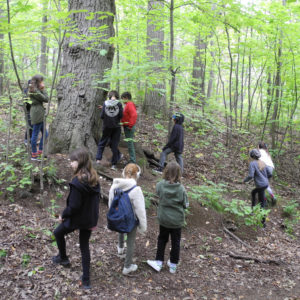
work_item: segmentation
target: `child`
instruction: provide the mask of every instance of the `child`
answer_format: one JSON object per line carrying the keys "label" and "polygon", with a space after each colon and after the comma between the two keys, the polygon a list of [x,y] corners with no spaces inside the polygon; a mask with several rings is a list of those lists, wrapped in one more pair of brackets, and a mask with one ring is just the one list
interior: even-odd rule
{"label": "child", "polygon": [[[253,160],[250,162],[249,169],[249,175],[244,179],[243,183],[245,183],[251,180],[252,179],[254,179],[255,184],[256,188],[252,190],[251,194],[252,198],[252,209],[255,205],[255,201],[256,193],[258,194],[258,197],[260,204],[261,207],[264,208],[266,203],[265,202],[265,196],[264,192],[267,187],[268,187],[269,183],[268,178],[270,178],[272,175],[264,162],[258,159],[262,156],[261,155],[258,149],[254,149],[250,151],[250,156]],[[264,228],[265,226],[265,218],[264,217],[262,221]]]}
{"label": "child", "polygon": [[184,225],[185,219],[184,209],[189,205],[184,187],[180,182],[181,172],[180,166],[174,161],[171,161],[166,167],[163,174],[163,180],[156,185],[156,191],[159,197],[158,211],[159,231],[156,258],[155,260],[148,260],[147,263],[154,269],[159,272],[162,268],[164,260],[164,256],[165,248],[169,238],[169,234],[171,237],[171,245],[170,258],[167,264],[171,273],[175,273],[179,260],[181,233],[181,229]]}
{"label": "child", "polygon": [[[135,263],[134,265],[132,260],[134,251],[136,234],[136,229],[141,233],[146,232],[147,226],[145,203],[143,193],[139,186],[133,188],[136,184],[141,172],[140,168],[137,164],[129,163],[124,169],[122,174],[123,178],[115,178],[109,192],[109,207],[111,206],[114,195],[114,190],[119,188],[125,191],[134,188],[128,193],[128,194],[135,214],[139,221],[139,225],[134,228],[130,233],[127,233],[127,248],[124,267],[122,273],[126,275],[137,270],[138,267]],[[119,233],[119,240],[117,249],[120,256],[124,254],[124,234]]]}
{"label": "child", "polygon": [[168,154],[174,152],[175,158],[178,164],[180,165],[181,171],[183,174],[183,163],[182,154],[184,146],[184,131],[182,125],[184,118],[183,114],[179,113],[175,113],[172,117],[174,124],[168,143],[166,145],[163,149],[163,151],[160,156],[160,160],[159,164],[160,166],[156,171],[160,173],[162,173],[163,167],[164,169],[164,164]]}
{"label": "child", "polygon": [[[272,161],[271,157],[268,151],[267,146],[264,142],[260,142],[258,146],[259,146],[259,149],[261,156],[259,159],[265,163],[271,174],[272,176],[274,169],[274,165]],[[275,205],[276,201],[276,199],[270,186],[271,185],[268,185],[267,190],[270,195],[272,200],[272,204]]]}
{"label": "child", "polygon": [[132,97],[130,92],[125,92],[121,95],[121,99],[125,101],[125,106],[123,114],[123,119],[122,117],[121,121],[123,124],[125,137],[129,140],[127,142],[129,157],[130,155],[130,163],[136,163],[136,157],[135,153],[134,142],[133,142],[135,130],[135,126],[137,119],[137,113],[136,109],[135,104],[131,101]]}
{"label": "child", "polygon": [[[31,122],[33,129],[31,140],[32,154],[31,160],[38,160],[38,155],[41,155],[43,151],[43,144],[44,122],[44,118],[45,110],[42,103],[47,103],[49,99],[47,94],[45,90],[45,86],[43,80],[44,80],[43,76],[39,75],[33,76],[29,85],[29,96],[31,101],[30,116]],[[37,141],[38,135],[41,130],[42,134],[42,137],[39,144],[39,149],[37,152]],[[47,130],[45,128],[46,139],[48,135]]]}
{"label": "child", "polygon": [[122,159],[122,155],[118,149],[118,145],[120,141],[121,129],[120,125],[120,121],[123,116],[123,109],[122,105],[119,101],[119,96],[118,92],[113,90],[109,92],[108,97],[109,99],[105,101],[103,107],[100,106],[102,109],[100,117],[103,119],[103,133],[100,141],[98,145],[98,149],[96,157],[97,164],[101,162],[104,149],[108,142],[110,142],[110,146],[113,154],[112,159],[112,165],[111,169],[116,170],[116,165],[119,160]]}
{"label": "child", "polygon": [[73,178],[70,184],[70,191],[67,200],[67,206],[60,217],[61,224],[55,229],[54,233],[59,251],[58,255],[53,257],[52,260],[54,264],[60,264],[64,266],[70,265],[69,259],[66,253],[66,249],[65,236],[77,229],[79,229],[79,240],[82,259],[82,264],[83,274],[81,278],[81,287],[88,290],[90,287],[90,277],[89,273],[90,265],[90,259],[89,240],[91,235],[91,231],[97,224],[99,213],[99,205],[100,185],[96,171],[92,168],[92,164],[88,152],[84,149],[80,149],[74,151],[70,156],[71,163],[70,164],[74,172]]}

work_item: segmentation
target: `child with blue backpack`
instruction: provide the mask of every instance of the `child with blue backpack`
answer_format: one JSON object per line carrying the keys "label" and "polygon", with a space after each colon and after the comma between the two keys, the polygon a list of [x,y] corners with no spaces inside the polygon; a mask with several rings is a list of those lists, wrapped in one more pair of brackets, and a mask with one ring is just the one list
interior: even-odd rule
{"label": "child with blue backpack", "polygon": [[114,198],[114,194],[116,189],[120,189],[125,192],[129,190],[128,195],[135,215],[138,220],[138,224],[133,228],[131,232],[127,233],[127,249],[125,254],[124,240],[125,234],[123,233],[119,233],[119,239],[117,248],[119,257],[125,257],[125,262],[124,267],[122,273],[126,275],[137,270],[138,266],[135,264],[133,264],[133,255],[135,246],[136,232],[145,233],[147,229],[147,223],[145,205],[144,197],[142,192],[141,187],[137,186],[137,181],[140,175],[141,171],[139,166],[133,163],[129,163],[124,169],[122,174],[123,178],[115,178],[109,192],[109,207],[111,207]]}
{"label": "child with blue backpack", "polygon": [[170,273],[175,273],[179,262],[181,233],[181,229],[184,225],[185,221],[185,214],[184,209],[188,207],[189,205],[184,187],[180,182],[181,174],[181,169],[178,163],[172,160],[166,167],[163,174],[163,180],[156,185],[156,191],[159,197],[159,201],[157,213],[159,224],[159,233],[157,245],[156,260],[147,260],[148,265],[158,272],[162,269],[163,265],[165,248],[170,236],[171,236],[171,245],[170,258],[167,263]]}

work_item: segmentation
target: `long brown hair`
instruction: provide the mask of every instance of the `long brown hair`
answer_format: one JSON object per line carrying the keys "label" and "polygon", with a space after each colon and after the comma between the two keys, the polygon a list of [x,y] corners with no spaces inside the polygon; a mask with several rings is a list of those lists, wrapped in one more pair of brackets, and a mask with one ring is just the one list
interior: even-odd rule
{"label": "long brown hair", "polygon": [[32,93],[36,92],[38,88],[39,90],[40,88],[40,84],[44,81],[44,77],[42,75],[38,75],[38,74],[34,76],[33,76],[30,82],[29,87],[29,92]]}
{"label": "long brown hair", "polygon": [[76,170],[74,172],[74,177],[77,176],[80,182],[86,183],[91,186],[96,186],[99,182],[97,173],[93,167],[92,168],[92,164],[88,151],[85,149],[78,149],[76,150],[70,154],[70,160],[72,161],[76,161],[78,162],[78,166]]}
{"label": "long brown hair", "polygon": [[174,161],[168,163],[163,173],[163,178],[171,183],[180,183],[181,181],[181,169],[178,163]]}

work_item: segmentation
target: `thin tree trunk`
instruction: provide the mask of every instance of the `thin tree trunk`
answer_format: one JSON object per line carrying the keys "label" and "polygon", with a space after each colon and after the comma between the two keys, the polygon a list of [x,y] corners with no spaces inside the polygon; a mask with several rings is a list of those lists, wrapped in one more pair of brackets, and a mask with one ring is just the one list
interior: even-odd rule
{"label": "thin tree trunk", "polygon": [[[47,76],[47,66],[48,62],[47,47],[47,38],[44,33],[46,28],[45,26],[42,26],[41,45],[40,67],[40,72],[45,76]],[[42,23],[45,24],[47,23],[47,14],[46,16],[48,5],[48,0],[44,0],[43,3],[43,10],[45,14],[42,19]]]}
{"label": "thin tree trunk", "polygon": [[[4,34],[0,33],[0,96],[2,96],[4,92]],[[0,10],[0,20],[4,18],[3,14],[3,10],[1,8]]]}
{"label": "thin tree trunk", "polygon": [[243,55],[242,63],[241,80],[241,95],[240,93],[241,101],[240,119],[240,128],[242,128],[243,124],[243,115],[244,97],[244,81],[245,63],[245,58],[246,44],[248,32],[248,28],[247,28],[244,42],[244,46]]}
{"label": "thin tree trunk", "polygon": [[147,53],[149,61],[153,62],[156,64],[152,70],[155,75],[156,80],[154,83],[146,82],[146,89],[145,96],[143,104],[143,109],[144,113],[148,114],[153,116],[159,112],[165,115],[167,111],[166,94],[166,84],[164,79],[162,75],[163,70],[161,66],[164,59],[164,27],[160,24],[164,22],[164,5],[163,1],[153,0],[148,0],[148,8],[147,31]]}

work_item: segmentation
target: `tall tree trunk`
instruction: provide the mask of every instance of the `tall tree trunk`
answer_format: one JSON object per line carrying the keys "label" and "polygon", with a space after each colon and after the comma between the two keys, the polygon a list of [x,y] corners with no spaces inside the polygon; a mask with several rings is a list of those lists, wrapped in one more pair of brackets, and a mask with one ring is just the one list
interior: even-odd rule
{"label": "tall tree trunk", "polygon": [[205,103],[204,104],[205,98],[205,80],[206,60],[206,56],[207,42],[201,36],[199,32],[195,41],[195,49],[196,51],[193,59],[193,63],[192,82],[191,80],[192,86],[192,98],[190,99],[190,103],[195,102],[197,103],[197,100],[199,100],[203,110]]}
{"label": "tall tree trunk", "polygon": [[[0,33],[0,96],[2,96],[4,91],[4,34]],[[0,19],[5,17],[3,15],[3,11],[1,8],[0,11]]]}
{"label": "tall tree trunk", "polygon": [[[44,32],[46,28],[43,25],[42,29],[41,42],[41,47],[40,66],[40,72],[44,75],[46,76],[47,74],[48,54],[47,56],[47,37],[46,37]],[[43,3],[43,7],[44,15],[42,19],[42,23],[45,24],[47,23],[47,16],[48,0],[44,0]]]}
{"label": "tall tree trunk", "polygon": [[[51,153],[62,152],[66,153],[84,146],[89,148],[90,152],[95,153],[97,142],[100,137],[100,129],[101,125],[100,121],[99,110],[96,108],[103,103],[106,97],[109,86],[97,83],[103,79],[104,71],[111,68],[114,54],[114,48],[105,41],[114,35],[113,18],[111,14],[115,14],[115,4],[114,0],[105,0],[99,1],[87,0],[83,1],[73,0],[69,0],[69,10],[85,10],[88,12],[82,12],[72,13],[71,18],[75,25],[75,29],[72,30],[72,36],[68,36],[64,42],[63,51],[63,62],[61,68],[61,74],[62,78],[59,83],[57,88],[58,106],[56,117],[50,129],[49,152]],[[102,28],[101,33],[97,32],[93,36],[93,31],[89,28]],[[94,18],[87,18],[92,12],[98,12]],[[99,11],[106,15],[106,18],[100,18]],[[86,41],[81,40],[83,36],[87,37]],[[78,39],[74,36],[78,34]],[[107,16],[105,12],[109,13]]]}
{"label": "tall tree trunk", "polygon": [[[210,67],[209,76],[209,80],[207,90],[207,99],[210,99],[212,96],[212,92],[214,80],[215,74],[213,64],[213,62]],[[214,51],[211,51],[210,53],[212,58],[214,59],[215,54]],[[212,42],[211,40],[210,44],[213,48],[213,40]]]}
{"label": "tall tree trunk", "polygon": [[[164,5],[163,1],[153,0],[148,0],[148,8],[147,31],[147,49],[149,61],[153,62],[157,65],[153,68],[152,72],[156,74],[157,81],[153,83],[147,82],[146,85],[146,90],[145,97],[143,105],[143,110],[146,114],[154,116],[158,111],[166,114],[167,109],[166,102],[166,84],[164,79],[160,79],[162,70],[159,66],[164,58],[164,27],[162,26],[163,20],[163,13]],[[161,10],[161,13],[156,13]]]}

